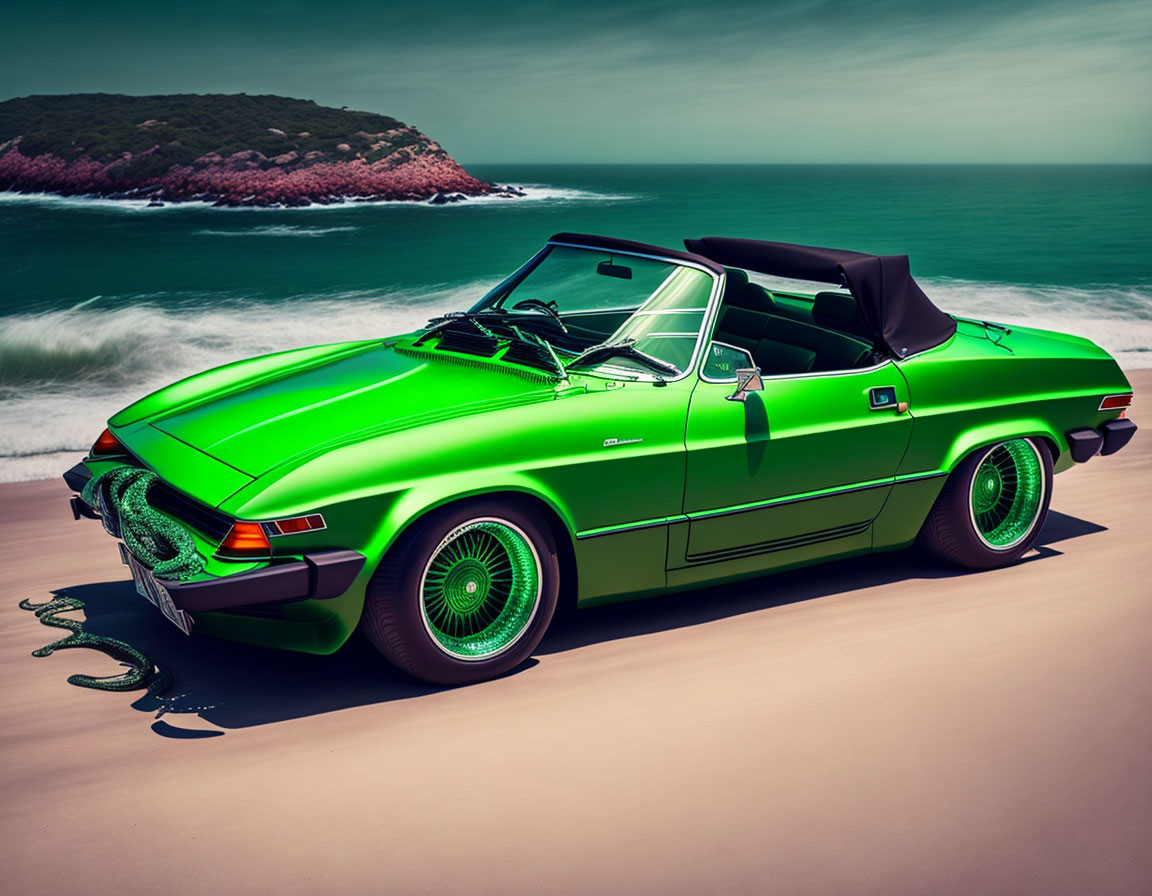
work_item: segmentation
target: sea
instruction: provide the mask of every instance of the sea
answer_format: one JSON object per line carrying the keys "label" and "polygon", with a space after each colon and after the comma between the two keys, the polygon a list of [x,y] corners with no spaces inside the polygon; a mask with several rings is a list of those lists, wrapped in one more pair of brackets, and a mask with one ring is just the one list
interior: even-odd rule
{"label": "sea", "polygon": [[116,410],[168,382],[232,360],[299,346],[393,334],[410,330],[440,312],[467,307],[530,256],[556,231],[592,232],[678,248],[685,237],[745,237],[910,256],[913,273],[938,306],[960,315],[1059,330],[1086,336],[1112,352],[1125,368],[1152,367],[1152,166],[829,166],[467,165],[479,178],[524,188],[524,198],[485,198],[444,205],[352,202],[299,209],[236,209],[0,193],[0,482],[54,477],[77,461]]}

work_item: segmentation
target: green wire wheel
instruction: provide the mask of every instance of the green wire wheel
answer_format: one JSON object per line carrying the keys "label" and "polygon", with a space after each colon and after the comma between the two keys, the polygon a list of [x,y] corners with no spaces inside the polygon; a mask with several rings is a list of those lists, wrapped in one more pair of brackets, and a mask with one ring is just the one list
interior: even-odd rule
{"label": "green wire wheel", "polygon": [[492,679],[525,664],[544,636],[557,607],[561,583],[560,550],[546,509],[534,506],[533,499],[514,495],[476,496],[444,505],[413,521],[387,551],[367,585],[360,626],[367,639],[392,663],[415,678],[438,684],[457,685]]}
{"label": "green wire wheel", "polygon": [[969,501],[972,524],[979,539],[989,548],[996,551],[1006,551],[1015,548],[1031,533],[1044,502],[1046,477],[1044,465],[1034,444],[1029,439],[1016,439],[997,444],[988,450],[981,459],[971,480]]}
{"label": "green wire wheel", "polygon": [[457,526],[448,533],[432,553],[424,569],[420,585],[421,612],[425,628],[440,649],[454,658],[467,661],[485,660],[505,652],[516,643],[530,626],[540,601],[542,586],[540,559],[531,539],[510,521],[493,518],[476,518]]}
{"label": "green wire wheel", "polygon": [[1054,460],[1052,451],[1042,438],[1019,437],[984,446],[967,455],[951,472],[918,534],[917,540],[927,553],[941,560],[971,569],[991,569],[1004,567],[1020,560],[1035,543],[1044,525],[1051,497]]}

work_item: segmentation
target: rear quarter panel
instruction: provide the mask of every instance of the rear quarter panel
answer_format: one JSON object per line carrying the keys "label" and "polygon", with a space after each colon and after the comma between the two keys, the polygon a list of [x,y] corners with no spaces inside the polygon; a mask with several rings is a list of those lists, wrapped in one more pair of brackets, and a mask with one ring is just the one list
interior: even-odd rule
{"label": "rear quarter panel", "polygon": [[908,383],[914,426],[908,450],[898,472],[951,471],[971,451],[999,440],[1024,436],[1043,437],[1051,443],[1058,472],[1073,465],[1064,432],[1078,427],[1095,427],[1119,415],[1117,411],[1099,412],[1102,396],[1130,390],[1130,385],[1117,364],[1105,351],[1080,337],[1016,327],[1008,335],[961,320],[955,335],[948,343],[903,362],[900,368]]}

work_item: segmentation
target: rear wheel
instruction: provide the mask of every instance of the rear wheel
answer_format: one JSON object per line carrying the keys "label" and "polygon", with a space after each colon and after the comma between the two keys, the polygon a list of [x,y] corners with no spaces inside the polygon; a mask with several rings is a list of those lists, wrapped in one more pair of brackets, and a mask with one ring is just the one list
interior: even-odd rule
{"label": "rear wheel", "polygon": [[412,526],[390,550],[368,586],[362,626],[369,639],[392,662],[415,677],[441,684],[457,684],[492,678],[521,664],[539,644],[555,610],[559,585],[559,568],[556,546],[548,525],[534,512],[514,501],[472,500],[435,511]]}
{"label": "rear wheel", "polygon": [[919,543],[932,555],[955,564],[972,568],[997,568],[1016,562],[1031,547],[1043,526],[1051,499],[1052,457],[1044,442],[1023,438],[1004,441],[981,449],[968,456],[951,474],[920,532]]}

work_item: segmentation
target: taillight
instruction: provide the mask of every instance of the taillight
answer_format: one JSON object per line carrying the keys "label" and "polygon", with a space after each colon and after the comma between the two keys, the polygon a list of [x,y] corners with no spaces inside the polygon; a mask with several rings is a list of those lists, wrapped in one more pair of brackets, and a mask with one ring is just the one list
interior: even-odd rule
{"label": "taillight", "polygon": [[106,428],[99,436],[90,450],[90,455],[94,456],[121,455],[126,453],[126,450],[116,437]]}
{"label": "taillight", "polygon": [[217,553],[222,556],[237,557],[271,557],[271,545],[261,523],[238,521],[233,523],[218,549]]}
{"label": "taillight", "polygon": [[322,514],[312,514],[303,516],[262,522],[235,521],[218,548],[217,555],[223,558],[269,558],[273,552],[269,538],[325,529],[326,525]]}
{"label": "taillight", "polygon": [[1099,408],[1100,411],[1123,409],[1131,406],[1133,395],[1132,393],[1126,393],[1106,396],[1102,401]]}

